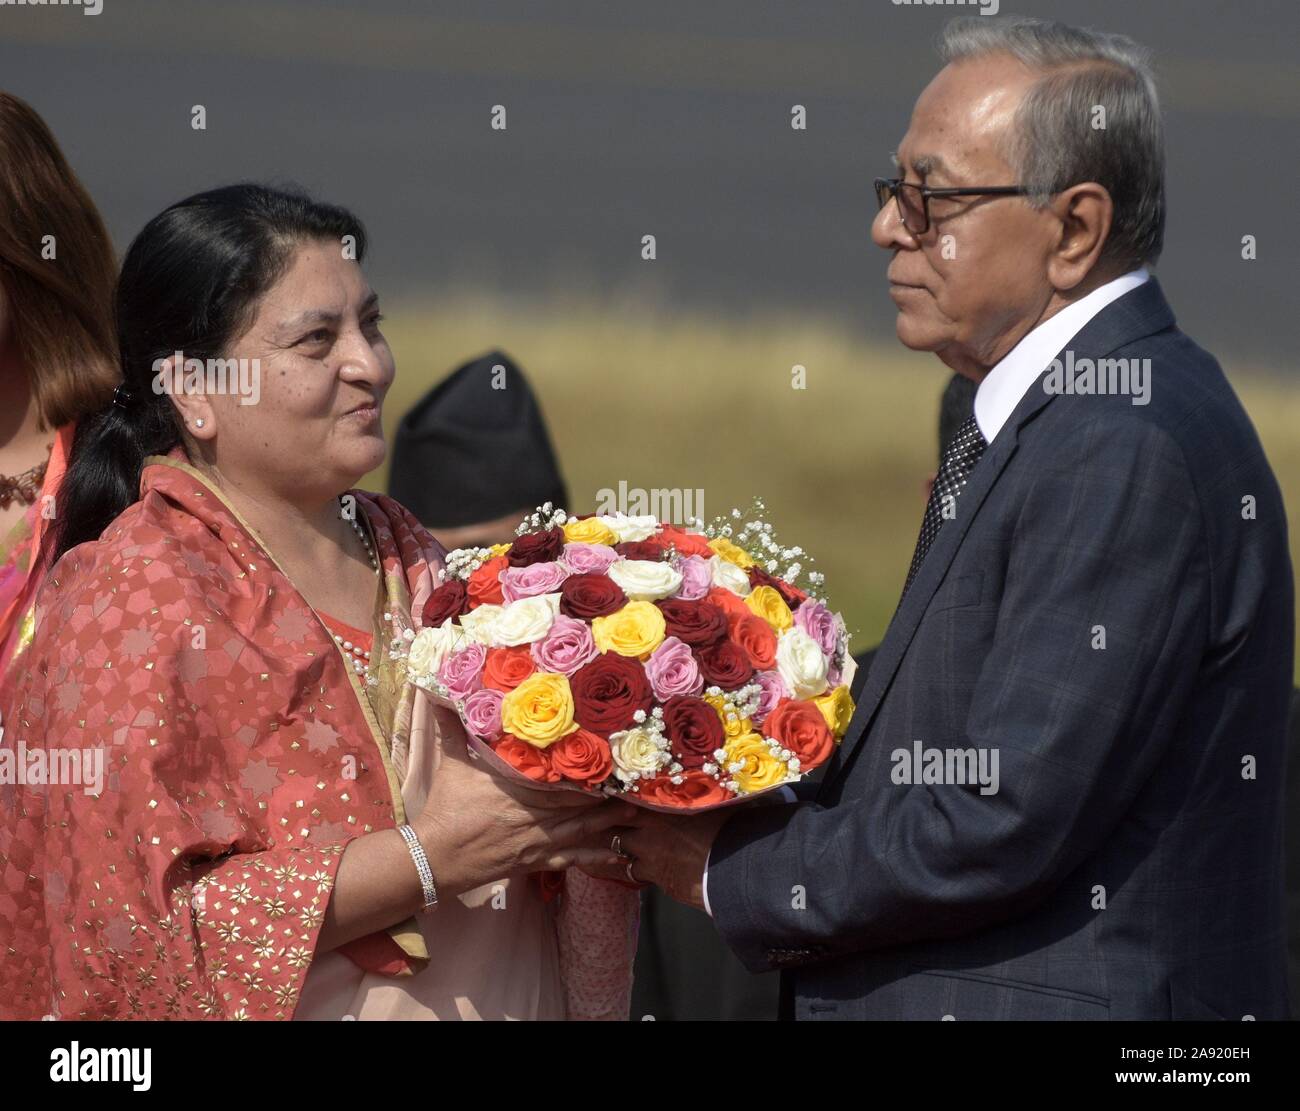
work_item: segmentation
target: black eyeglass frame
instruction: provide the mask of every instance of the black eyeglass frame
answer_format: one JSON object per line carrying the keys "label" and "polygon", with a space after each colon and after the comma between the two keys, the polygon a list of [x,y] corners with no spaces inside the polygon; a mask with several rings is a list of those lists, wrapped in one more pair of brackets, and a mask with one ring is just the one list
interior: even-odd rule
{"label": "black eyeglass frame", "polygon": [[[924,235],[930,229],[929,199],[933,197],[982,196],[986,195],[1001,196],[1029,195],[1029,190],[1022,186],[958,187],[931,187],[898,179],[876,178],[874,184],[880,211],[892,198],[896,203],[900,220],[907,231],[914,236]],[[916,189],[920,194],[924,226],[918,230],[908,226],[906,212],[902,203],[898,201],[898,191],[903,188]]]}

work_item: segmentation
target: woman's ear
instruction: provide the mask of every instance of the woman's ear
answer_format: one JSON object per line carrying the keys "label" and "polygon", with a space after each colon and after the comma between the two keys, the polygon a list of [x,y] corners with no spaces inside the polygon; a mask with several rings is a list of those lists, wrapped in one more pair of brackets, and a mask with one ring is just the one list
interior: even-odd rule
{"label": "woman's ear", "polygon": [[188,389],[184,376],[184,367],[175,356],[155,361],[153,387],[155,394],[167,393],[178,413],[188,436],[199,441],[210,440],[216,436],[216,424],[215,413],[204,390],[203,375],[196,375],[198,388],[192,391]]}

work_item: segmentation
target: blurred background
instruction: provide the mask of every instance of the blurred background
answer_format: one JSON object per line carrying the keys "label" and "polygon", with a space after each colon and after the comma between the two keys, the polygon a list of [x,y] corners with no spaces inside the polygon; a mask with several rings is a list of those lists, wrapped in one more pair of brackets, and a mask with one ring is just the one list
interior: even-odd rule
{"label": "blurred background", "polygon": [[[910,354],[895,341],[882,253],[869,243],[873,176],[886,174],[916,95],[937,69],[932,40],[945,19],[977,8],[897,5],[889,0],[660,0],[656,3],[384,0],[312,1],[103,0],[103,10],[0,5],[0,83],[42,113],[104,213],[120,252],[147,218],[186,194],[242,178],[296,183],[360,213],[373,236],[368,272],[383,300],[400,373],[385,412],[390,429],[416,398],[460,362],[500,346],[524,368],[542,401],[578,512],[590,511],[601,487],[703,489],[706,517],[763,496],[780,537],[812,550],[862,649],[879,640],[899,595],[935,463],[937,402],[949,373],[931,357]],[[1300,90],[1295,61],[1300,9],[1288,1],[1020,0],[1001,9],[1129,33],[1155,50],[1168,128],[1169,226],[1159,276],[1185,330],[1220,358],[1254,419],[1285,493],[1294,535],[1300,516],[1300,376],[1296,370]],[[1257,260],[1242,260],[1244,235],[1257,237]],[[791,129],[792,106],[806,108],[806,130]],[[642,259],[642,236],[656,236],[656,259]],[[790,388],[794,366],[806,367],[806,390]],[[191,128],[193,106],[205,107],[206,129]],[[506,108],[506,129],[491,127],[494,105]]]}

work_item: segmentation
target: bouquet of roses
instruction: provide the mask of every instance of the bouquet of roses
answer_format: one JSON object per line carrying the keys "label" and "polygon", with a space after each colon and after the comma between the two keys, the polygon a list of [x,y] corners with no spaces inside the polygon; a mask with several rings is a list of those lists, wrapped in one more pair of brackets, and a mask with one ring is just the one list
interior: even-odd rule
{"label": "bouquet of roses", "polygon": [[794,584],[805,569],[802,548],[781,549],[762,520],[743,520],[739,509],[698,532],[661,522],[652,516],[570,516],[546,504],[523,521],[512,544],[452,551],[422,612],[422,624],[402,641],[407,680],[458,712],[475,751],[501,773],[545,784],[609,794],[658,810],[712,809],[794,782],[829,758],[854,712],[849,687],[855,668],[843,619],[815,595],[823,576],[808,571],[806,591]]}

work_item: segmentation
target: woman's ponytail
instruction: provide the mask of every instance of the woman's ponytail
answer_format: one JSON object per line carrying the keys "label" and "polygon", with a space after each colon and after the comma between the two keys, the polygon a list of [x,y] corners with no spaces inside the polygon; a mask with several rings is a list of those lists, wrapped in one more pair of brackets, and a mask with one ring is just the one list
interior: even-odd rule
{"label": "woman's ponytail", "polygon": [[140,478],[145,457],[152,454],[164,454],[180,442],[179,432],[168,395],[140,395],[139,387],[119,386],[112,404],[84,419],[77,426],[69,468],[57,493],[54,525],[51,532],[51,563],[77,544],[97,539],[112,520],[138,499]]}

